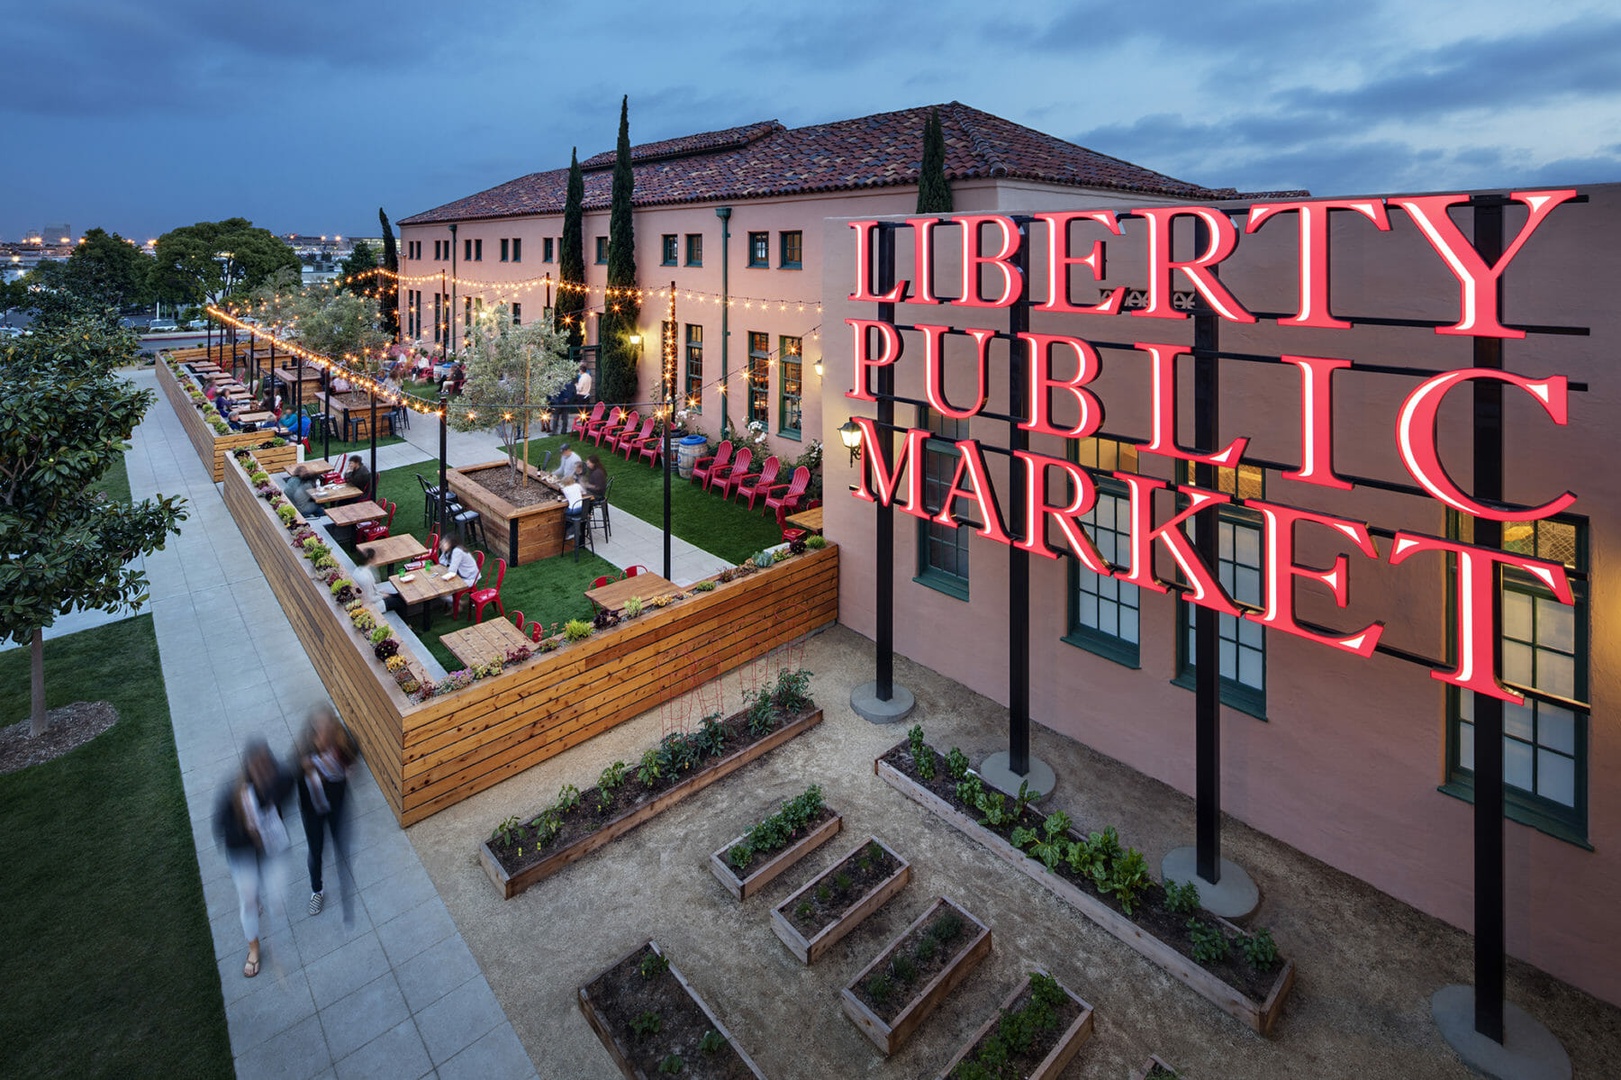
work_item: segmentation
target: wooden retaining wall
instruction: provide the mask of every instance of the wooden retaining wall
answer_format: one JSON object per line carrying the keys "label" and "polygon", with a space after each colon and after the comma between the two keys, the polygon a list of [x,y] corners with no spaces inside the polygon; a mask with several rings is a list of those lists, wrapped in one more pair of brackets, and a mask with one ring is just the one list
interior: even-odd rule
{"label": "wooden retaining wall", "polygon": [[353,730],[391,808],[402,825],[413,824],[838,618],[838,549],[832,545],[689,598],[520,665],[444,697],[417,704],[403,695],[333,603],[265,501],[257,498],[235,458],[227,460],[224,491],[227,504],[339,712]]}
{"label": "wooden retaining wall", "polygon": [[[528,507],[518,507],[482,486],[479,479],[487,469],[508,469],[507,460],[502,460],[447,470],[447,483],[464,507],[480,512],[491,553],[503,553],[510,565],[520,565],[563,554],[564,548],[564,519],[566,504],[561,500]],[[527,470],[536,483],[542,474],[532,463]]]}
{"label": "wooden retaining wall", "polygon": [[[225,473],[225,459],[228,453],[242,447],[255,448],[278,435],[274,432],[234,432],[228,435],[218,435],[208,423],[204,413],[196,408],[187,391],[183,380],[174,373],[165,362],[159,361],[155,366],[159,385],[179,418],[189,440],[205,465],[210,467],[212,479],[217,483],[223,480]],[[296,462],[298,446],[289,441],[285,446],[254,450],[255,455],[269,473],[280,472]]]}

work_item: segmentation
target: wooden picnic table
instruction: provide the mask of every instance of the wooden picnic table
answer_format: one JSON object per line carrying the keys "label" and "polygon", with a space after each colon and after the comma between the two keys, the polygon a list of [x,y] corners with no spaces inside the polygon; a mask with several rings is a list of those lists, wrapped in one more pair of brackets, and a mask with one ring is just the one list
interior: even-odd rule
{"label": "wooden picnic table", "polygon": [[297,369],[289,367],[278,367],[272,373],[272,379],[290,388],[300,382],[309,385],[319,385],[321,381],[321,372],[313,367],[306,367],[302,376],[298,374]]}
{"label": "wooden picnic table", "polygon": [[428,555],[428,549],[412,535],[391,535],[381,540],[358,544],[357,551],[365,561],[363,565],[370,567],[385,565],[391,567],[395,563],[414,560]]}
{"label": "wooden picnic table", "polygon": [[232,417],[240,423],[261,423],[274,420],[274,413],[266,411],[255,411],[251,412],[241,412]]}
{"label": "wooden picnic table", "polygon": [[628,599],[635,597],[641,599],[646,604],[659,597],[672,596],[682,591],[680,587],[657,574],[643,573],[633,577],[624,578],[600,587],[585,591],[585,597],[602,610],[621,610]]}
{"label": "wooden picnic table", "polygon": [[428,630],[431,624],[432,607],[437,600],[468,587],[455,574],[448,577],[438,566],[431,566],[410,574],[392,576],[388,579],[396,588],[406,609],[421,605],[421,629]]}
{"label": "wooden picnic table", "polygon": [[316,503],[323,506],[332,503],[361,496],[363,492],[353,485],[346,483],[340,483],[331,487],[326,488],[312,487],[309,493]]}
{"label": "wooden picnic table", "polygon": [[823,507],[818,507],[811,510],[805,511],[786,517],[785,522],[791,526],[819,534],[823,532]]}
{"label": "wooden picnic table", "polygon": [[373,501],[362,501],[328,508],[327,514],[333,526],[342,527],[352,526],[362,521],[380,519],[386,517],[386,510]]}
{"label": "wooden picnic table", "polygon": [[439,641],[467,667],[505,659],[508,653],[521,646],[532,646],[529,638],[508,619],[501,617],[443,635]]}
{"label": "wooden picnic table", "polygon": [[320,476],[332,470],[332,463],[324,459],[313,459],[297,463],[291,466],[286,470],[289,475],[303,479]]}

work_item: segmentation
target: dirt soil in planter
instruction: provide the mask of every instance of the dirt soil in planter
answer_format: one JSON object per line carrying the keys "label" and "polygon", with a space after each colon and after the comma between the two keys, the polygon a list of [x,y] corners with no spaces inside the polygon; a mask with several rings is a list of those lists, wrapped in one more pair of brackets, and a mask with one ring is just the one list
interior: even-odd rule
{"label": "dirt soil in planter", "polygon": [[531,477],[526,485],[505,466],[462,473],[479,486],[519,507],[537,506],[561,501],[561,495],[555,490]]}
{"label": "dirt soil in planter", "polygon": [[[1010,1055],[1000,1075],[1012,1077],[1026,1077],[1047,1057],[1059,1038],[1081,1014],[1081,1007],[1066,993],[1055,1009],[1056,1022],[1053,1027],[1036,1033],[1028,1050]],[[1018,1011],[1030,1005],[1032,990],[1027,982],[1019,997],[1014,1002],[1010,1011]],[[982,1044],[997,1033],[995,1027],[974,1046],[963,1062],[974,1061]],[[998,1018],[1003,1014],[999,1009]]]}
{"label": "dirt soil in planter", "polygon": [[[817,890],[807,893],[796,907],[785,912],[788,921],[807,941],[837,920],[872,889],[898,869],[900,862],[882,847],[870,842],[824,873],[820,880],[827,884],[829,895],[825,901],[818,898]],[[849,877],[849,886],[841,890],[836,883],[840,875]],[[801,915],[798,909],[806,903],[810,909]],[[876,850],[876,858],[868,854]]]}
{"label": "dirt soil in planter", "polygon": [[[1437,987],[1473,979],[1469,935],[1228,816],[1223,818],[1222,851],[1253,874],[1263,894],[1255,922],[1269,927],[1300,973],[1272,1036],[1261,1039],[1003,860],[882,782],[871,765],[905,735],[899,725],[872,725],[848,708],[851,691],[873,679],[872,641],[839,626],[813,638],[791,664],[815,672],[810,690],[826,713],[822,724],[510,901],[491,887],[476,852],[497,821],[548,804],[564,782],[587,788],[614,759],[633,759],[677,721],[739,710],[750,684],[735,671],[665,708],[657,707],[410,828],[405,833],[541,1076],[571,1080],[617,1080],[619,1074],[579,1011],[574,991],[654,936],[766,1075],[778,1080],[910,1080],[934,1076],[1034,967],[1041,966],[1095,1007],[1096,1035],[1064,1073],[1065,1080],[1122,1080],[1155,1052],[1188,1076],[1210,1080],[1477,1080],[1443,1041],[1428,1014]],[[843,1012],[839,991],[941,894],[961,900],[995,932],[995,948],[893,1057],[885,1059]],[[1035,722],[1030,751],[1055,769],[1059,786],[1046,802],[1086,822],[1115,821],[1155,870],[1166,851],[1192,842],[1195,815],[1192,797]],[[776,940],[769,911],[874,834],[912,865],[913,883],[813,966],[805,966]],[[744,903],[717,887],[708,856],[813,782],[840,811],[849,840],[826,844]],[[1510,958],[1507,995],[1546,1023],[1564,1043],[1578,1077],[1614,1077],[1621,1054],[1621,1010]],[[898,655],[894,678],[918,698],[914,717],[934,745],[961,747],[975,763],[1007,747],[1007,707]],[[1269,781],[1231,766],[1225,782],[1233,792]],[[1094,702],[1067,702],[1078,722],[1098,712]]]}
{"label": "dirt soil in planter", "polygon": [[[886,964],[881,965],[853,988],[856,997],[886,1023],[891,1023],[928,983],[963,953],[972,943],[979,929],[950,907],[944,907],[885,954]],[[889,988],[886,994],[875,995],[873,991],[881,983]]]}
{"label": "dirt soil in planter", "polygon": [[[700,1040],[714,1027],[668,969],[646,979],[639,970],[643,959],[657,954],[645,947],[595,980],[588,988],[589,995],[608,1020],[622,1047],[630,1051],[632,1062],[650,1076],[657,1075],[660,1061],[672,1053],[679,1055],[684,1066],[678,1075],[696,1080],[753,1080],[753,1074],[733,1051],[729,1042],[711,1054],[700,1049]],[[657,1015],[662,1023],[658,1032],[639,1037],[630,1025],[648,1011]]]}
{"label": "dirt soil in planter", "polygon": [[[1165,891],[1156,882],[1149,885],[1129,915],[1112,895],[1100,893],[1090,879],[1076,875],[1062,862],[1053,872],[1118,912],[1258,1003],[1265,1002],[1284,960],[1264,972],[1253,969],[1245,962],[1235,941],[1226,960],[1206,963],[1195,960],[1187,927],[1189,916],[1170,912],[1164,908]],[[955,794],[955,782],[950,779],[944,755],[931,748],[936,758],[935,777],[926,781],[919,776],[906,743],[901,743],[883,756],[883,760],[944,799],[950,805],[977,819],[979,811],[962,803]],[[1018,826],[1040,830],[1046,814],[1027,807],[1021,821],[1002,826],[981,826],[1008,840]],[[1125,827],[1115,821],[1082,822],[1072,814],[1072,835],[1100,831],[1112,823],[1120,833],[1122,850],[1133,845]],[[1207,913],[1202,917],[1208,922],[1213,918]]]}
{"label": "dirt soil in planter", "polygon": [[818,812],[807,823],[804,827],[791,833],[781,846],[768,850],[756,848],[748,865],[740,870],[731,863],[730,854],[733,848],[728,848],[721,858],[733,875],[742,880],[821,825],[834,816],[837,812],[824,804]]}

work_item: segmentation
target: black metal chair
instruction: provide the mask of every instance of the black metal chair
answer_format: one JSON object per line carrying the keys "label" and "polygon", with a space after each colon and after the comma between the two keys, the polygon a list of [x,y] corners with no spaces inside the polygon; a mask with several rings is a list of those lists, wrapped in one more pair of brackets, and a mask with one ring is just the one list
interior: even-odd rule
{"label": "black metal chair", "polygon": [[610,477],[604,490],[604,496],[600,499],[592,499],[591,511],[589,517],[589,528],[601,528],[605,540],[611,541],[611,523],[609,499],[614,481],[614,477]]}
{"label": "black metal chair", "polygon": [[477,511],[462,509],[457,503],[457,508],[452,514],[452,519],[456,526],[459,534],[463,536],[471,546],[487,549],[487,539],[482,524],[481,514]]}
{"label": "black metal chair", "polygon": [[587,495],[578,518],[570,518],[565,511],[565,543],[568,539],[573,538],[575,562],[578,562],[581,546],[589,547],[594,553],[594,546],[591,535],[591,520],[593,512],[593,499]]}

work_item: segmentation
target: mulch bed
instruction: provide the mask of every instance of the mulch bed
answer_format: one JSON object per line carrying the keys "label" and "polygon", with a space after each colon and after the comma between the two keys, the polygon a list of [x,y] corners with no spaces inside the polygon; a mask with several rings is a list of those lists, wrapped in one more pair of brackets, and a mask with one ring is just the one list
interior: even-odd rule
{"label": "mulch bed", "polygon": [[[1254,1002],[1265,1002],[1277,978],[1278,966],[1259,972],[1245,962],[1235,942],[1229,959],[1205,963],[1193,958],[1191,937],[1187,928],[1188,916],[1168,911],[1164,906],[1165,892],[1158,883],[1151,884],[1129,915],[1112,896],[1100,892],[1090,878],[1076,875],[1061,862],[1053,872],[1107,905],[1227,984],[1239,990]],[[907,744],[902,742],[882,756],[882,760],[929,790],[960,811],[978,820],[980,811],[957,798],[955,782],[950,777],[945,756],[930,748],[936,759],[935,776],[927,781],[919,776]],[[1011,842],[1012,831],[1018,826],[1040,830],[1045,814],[1028,807],[1021,821],[1003,826],[981,825]],[[1084,823],[1075,819],[1070,832],[1084,835],[1090,828]],[[1106,823],[1093,823],[1100,831]],[[1208,922],[1211,918],[1206,912],[1202,917]]]}
{"label": "mulch bed", "polygon": [[34,739],[28,735],[30,724],[27,719],[0,730],[0,775],[12,773],[28,767],[53,760],[88,742],[117,723],[119,716],[113,705],[107,701],[77,702],[47,712],[47,731]]}
{"label": "mulch bed", "polygon": [[[971,946],[979,930],[953,908],[945,906],[910,933],[885,954],[889,961],[852,988],[857,998],[885,1023],[891,1023],[929,982]],[[876,996],[873,992],[880,984],[888,991]]]}
{"label": "mulch bed", "polygon": [[[700,1048],[700,1041],[714,1027],[666,966],[645,978],[640,970],[645,958],[657,956],[650,947],[644,947],[600,976],[585,989],[607,1020],[622,1047],[629,1051],[633,1063],[649,1076],[657,1075],[660,1062],[673,1053],[681,1058],[680,1076],[703,1080],[752,1080],[753,1074],[727,1043],[709,1053]],[[656,1015],[659,1025],[657,1033],[636,1034],[631,1023],[647,1014]]]}
{"label": "mulch bed", "polygon": [[[800,902],[784,913],[793,927],[808,941],[840,918],[870,891],[899,868],[900,862],[881,846],[869,841],[866,845],[826,872],[819,878],[827,888],[826,899],[821,898],[819,887],[804,894]],[[845,887],[840,887],[840,878],[846,879]]]}
{"label": "mulch bed", "polygon": [[472,473],[463,473],[479,486],[516,506],[525,507],[561,501],[560,493],[530,476],[527,486],[507,467],[480,469]]}

